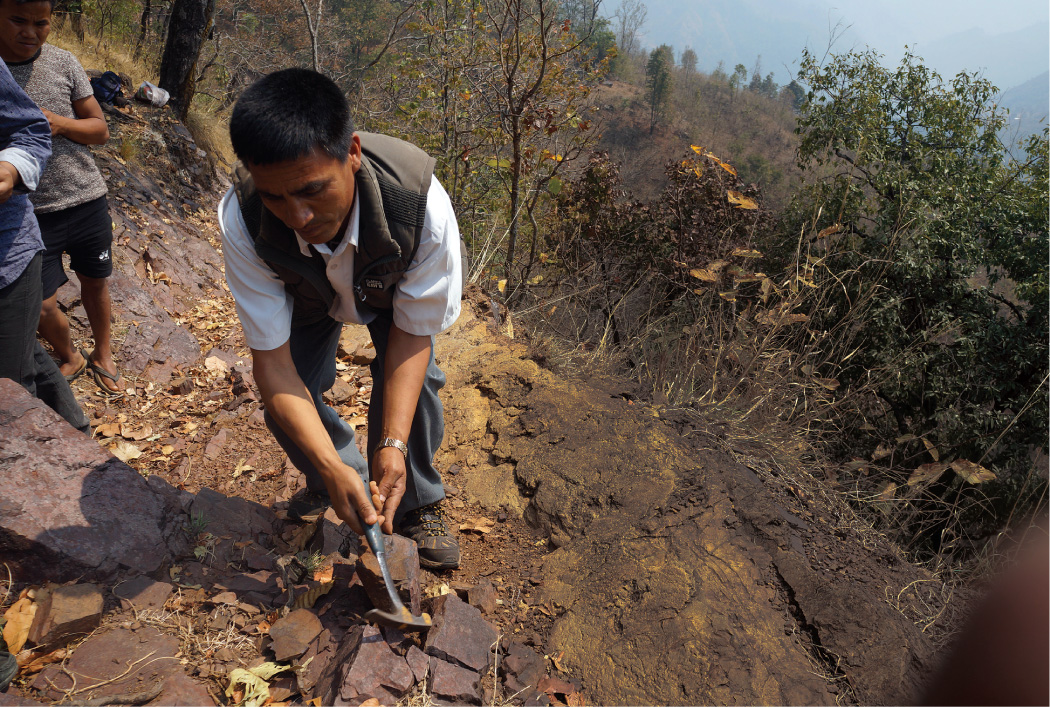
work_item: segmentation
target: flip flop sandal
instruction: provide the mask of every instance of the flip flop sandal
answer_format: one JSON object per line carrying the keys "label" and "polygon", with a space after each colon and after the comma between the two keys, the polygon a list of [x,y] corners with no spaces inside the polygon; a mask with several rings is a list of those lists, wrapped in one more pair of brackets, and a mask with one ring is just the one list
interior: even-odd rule
{"label": "flip flop sandal", "polygon": [[104,379],[110,381],[114,386],[118,383],[121,377],[119,373],[115,376],[111,374],[99,365],[93,362],[88,359],[88,367],[90,368],[93,379],[101,391],[103,396],[110,399],[118,399],[123,398],[127,395],[124,391],[111,389],[104,383]]}
{"label": "flip flop sandal", "polygon": [[72,383],[86,370],[89,361],[87,353],[81,348],[77,351],[81,354],[83,361],[80,367],[72,373],[64,376],[68,383]]}

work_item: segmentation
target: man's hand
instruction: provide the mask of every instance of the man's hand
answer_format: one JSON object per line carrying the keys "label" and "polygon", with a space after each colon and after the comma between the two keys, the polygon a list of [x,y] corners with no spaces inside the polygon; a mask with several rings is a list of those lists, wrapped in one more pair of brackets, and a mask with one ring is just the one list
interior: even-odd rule
{"label": "man's hand", "polygon": [[332,503],[332,508],[340,518],[344,521],[359,535],[364,533],[364,526],[380,523],[389,534],[393,532],[389,530],[390,524],[382,515],[377,515],[373,501],[356,470],[344,465],[340,473],[329,476],[324,480]]}
{"label": "man's hand", "polygon": [[0,204],[4,203],[12,196],[14,188],[20,183],[20,176],[16,168],[10,162],[0,161]]}
{"label": "man's hand", "polygon": [[370,465],[370,473],[373,481],[369,484],[372,495],[371,502],[380,512],[386,520],[383,526],[384,533],[393,533],[392,524],[394,515],[406,490],[407,477],[405,456],[395,447],[384,447],[377,450]]}

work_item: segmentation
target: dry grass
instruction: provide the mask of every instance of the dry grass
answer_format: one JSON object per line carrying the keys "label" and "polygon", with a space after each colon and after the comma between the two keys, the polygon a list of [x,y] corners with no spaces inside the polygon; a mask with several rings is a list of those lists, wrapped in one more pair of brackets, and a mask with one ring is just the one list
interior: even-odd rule
{"label": "dry grass", "polygon": [[[132,95],[143,81],[157,82],[157,73],[143,55],[136,59],[122,43],[102,40],[88,32],[83,43],[78,39],[68,23],[52,30],[47,41],[74,54],[85,69],[109,70],[130,77],[132,84],[129,89]],[[198,146],[214,158],[228,167],[234,165],[235,159],[228,131],[229,109],[222,109],[216,100],[199,94],[193,101],[186,124]],[[137,154],[138,145],[133,140],[120,142],[121,157],[131,162]]]}

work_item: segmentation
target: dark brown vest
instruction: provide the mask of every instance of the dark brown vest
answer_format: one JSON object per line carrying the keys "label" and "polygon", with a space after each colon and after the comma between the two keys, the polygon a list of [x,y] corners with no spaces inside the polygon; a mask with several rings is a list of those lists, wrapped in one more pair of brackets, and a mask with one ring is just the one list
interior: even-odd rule
{"label": "dark brown vest", "polygon": [[[395,286],[409,267],[418,247],[425,216],[427,196],[436,160],[419,148],[399,139],[383,135],[359,132],[362,148],[362,164],[355,177],[359,219],[359,237],[355,257],[354,296],[358,309],[391,310]],[[234,183],[243,217],[258,254],[280,278],[294,301],[293,326],[315,323],[327,316],[335,298],[335,292],[328,280],[324,258],[311,247],[309,256],[302,256],[295,233],[262,204],[248,170],[238,163],[234,171]]]}

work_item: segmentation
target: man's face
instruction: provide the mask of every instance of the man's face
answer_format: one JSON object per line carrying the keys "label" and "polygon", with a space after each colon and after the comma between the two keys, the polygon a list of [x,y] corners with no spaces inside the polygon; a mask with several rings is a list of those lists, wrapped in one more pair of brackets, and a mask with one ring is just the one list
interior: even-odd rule
{"label": "man's face", "polygon": [[21,62],[31,59],[45,42],[49,34],[52,11],[51,5],[46,2],[31,2],[17,5],[13,0],[0,0],[0,58],[8,62]]}
{"label": "man's face", "polygon": [[316,245],[323,244],[342,233],[345,228],[354,199],[355,175],[361,164],[361,150],[359,138],[355,132],[347,159],[344,163],[317,148],[304,156],[293,160],[265,165],[245,164],[253,178],[257,191],[265,206],[287,226],[295,231],[303,240]]}

